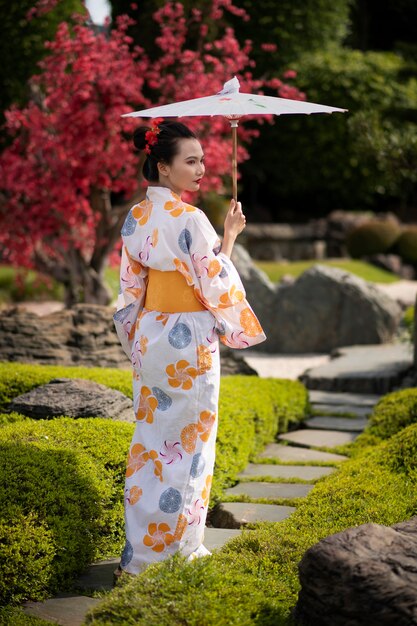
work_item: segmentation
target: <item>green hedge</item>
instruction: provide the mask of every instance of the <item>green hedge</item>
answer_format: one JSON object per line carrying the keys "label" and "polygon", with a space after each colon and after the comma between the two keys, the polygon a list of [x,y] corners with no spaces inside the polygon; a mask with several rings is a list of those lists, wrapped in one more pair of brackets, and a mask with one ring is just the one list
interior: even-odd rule
{"label": "green hedge", "polygon": [[352,230],[347,237],[346,242],[349,254],[354,258],[359,258],[366,255],[379,254],[388,251],[398,239],[400,237],[401,229],[399,225],[392,220],[371,220],[360,225]]}
{"label": "green hedge", "polygon": [[397,245],[399,254],[404,261],[412,264],[417,265],[417,226],[408,226],[403,228],[401,235],[398,240]]}
{"label": "green hedge", "polygon": [[[0,576],[0,601],[16,604],[26,598],[41,600],[56,592],[70,587],[73,579],[92,561],[120,554],[124,544],[123,492],[126,457],[135,425],[101,418],[74,419],[63,417],[49,420],[22,419],[3,425],[0,429],[0,444],[3,470],[1,474],[0,500],[0,554],[7,559],[8,566]],[[274,435],[305,416],[308,410],[307,391],[299,382],[230,375],[221,380],[216,462],[210,500],[210,508],[220,499],[223,489],[233,484],[237,475]],[[11,363],[9,368],[2,366],[3,397],[14,395],[56,376],[94,377],[90,368],[54,368],[47,366],[17,366]],[[95,380],[102,382],[111,379],[116,384],[111,372],[120,374],[123,390],[131,373],[101,369]],[[20,522],[26,516],[26,526]]]}
{"label": "green hedge", "polygon": [[279,626],[291,623],[291,612],[296,602],[299,586],[297,565],[306,550],[322,538],[350,527],[370,522],[389,525],[408,519],[417,512],[417,475],[415,471],[417,454],[417,425],[413,425],[358,458],[346,461],[336,473],[318,482],[308,496],[300,502],[295,513],[285,521],[278,523],[258,523],[209,557],[188,563],[179,554],[165,562],[150,566],[143,574],[120,583],[86,618],[85,623],[103,626],[118,624],[144,624],[156,623],[160,626],[183,624],[187,626],[239,626],[253,624],[260,626]]}
{"label": "green hedge", "polygon": [[405,311],[403,317],[403,323],[407,331],[409,337],[410,343],[414,344],[415,324],[415,306],[409,306]]}
{"label": "green hedge", "polygon": [[371,435],[380,439],[387,439],[409,425],[417,423],[417,388],[410,388],[390,393],[383,397],[376,405],[370,417],[368,427],[363,435]]}
{"label": "green hedge", "polygon": [[[125,459],[133,428],[131,424],[117,423],[104,419],[74,420],[68,417],[52,420],[33,420],[13,423],[0,428],[0,453],[2,461],[0,496],[0,546],[1,560],[7,561],[7,568],[2,569],[0,580],[0,602],[18,602],[26,598],[38,600],[67,587],[70,580],[93,561],[119,550],[122,542],[123,496],[122,481]],[[27,516],[33,523],[21,523]]]}

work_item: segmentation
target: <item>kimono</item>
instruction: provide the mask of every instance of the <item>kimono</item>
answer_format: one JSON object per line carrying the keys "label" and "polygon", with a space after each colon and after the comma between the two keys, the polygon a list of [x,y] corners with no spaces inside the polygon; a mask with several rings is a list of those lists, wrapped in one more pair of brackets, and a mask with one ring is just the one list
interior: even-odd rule
{"label": "kimono", "polygon": [[[114,322],[121,345],[131,361],[133,377],[133,401],[136,423],[127,458],[124,497],[126,540],[120,563],[121,568],[133,575],[144,570],[148,564],[163,560],[178,551],[190,559],[210,553],[203,545],[204,531],[214,467],[220,376],[219,341],[228,346],[241,349],[258,344],[266,339],[260,324],[246,299],[245,290],[235,266],[227,256],[220,252],[221,242],[203,211],[185,202],[167,187],[149,186],[144,200],[130,209],[121,231],[123,241],[120,274],[120,288]],[[148,278],[148,268],[165,271],[176,270],[182,274],[204,307],[201,311],[173,313],[145,309],[144,305]]]}

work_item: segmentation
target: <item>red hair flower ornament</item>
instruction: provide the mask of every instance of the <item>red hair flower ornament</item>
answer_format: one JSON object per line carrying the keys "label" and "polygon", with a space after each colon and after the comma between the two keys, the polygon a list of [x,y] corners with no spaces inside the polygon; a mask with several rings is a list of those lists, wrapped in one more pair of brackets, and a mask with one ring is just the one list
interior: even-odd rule
{"label": "red hair flower ornament", "polygon": [[163,118],[155,118],[152,123],[151,129],[145,133],[145,140],[146,144],[144,150],[147,155],[151,155],[151,147],[158,143],[158,134],[160,133],[160,129],[158,125],[163,121]]}

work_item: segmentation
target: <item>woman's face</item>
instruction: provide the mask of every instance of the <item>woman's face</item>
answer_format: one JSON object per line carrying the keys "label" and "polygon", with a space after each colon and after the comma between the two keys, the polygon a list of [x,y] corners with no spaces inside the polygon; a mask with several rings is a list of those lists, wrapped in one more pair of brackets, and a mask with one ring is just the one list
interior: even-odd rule
{"label": "woman's face", "polygon": [[180,138],[177,143],[177,153],[169,165],[162,162],[158,163],[159,177],[159,182],[179,195],[184,191],[194,192],[199,190],[201,180],[205,173],[204,156],[200,142],[194,138]]}

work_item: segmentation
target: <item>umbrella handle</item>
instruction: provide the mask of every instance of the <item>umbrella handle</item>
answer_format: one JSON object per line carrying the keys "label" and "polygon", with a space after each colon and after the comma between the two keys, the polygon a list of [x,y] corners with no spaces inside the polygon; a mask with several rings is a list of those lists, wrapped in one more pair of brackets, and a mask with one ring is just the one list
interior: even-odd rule
{"label": "umbrella handle", "polygon": [[231,119],[230,121],[232,132],[232,180],[233,198],[237,203],[237,135],[238,119]]}

